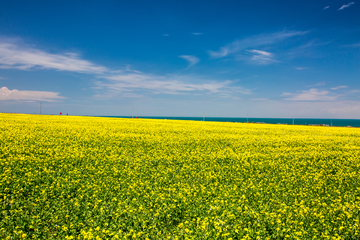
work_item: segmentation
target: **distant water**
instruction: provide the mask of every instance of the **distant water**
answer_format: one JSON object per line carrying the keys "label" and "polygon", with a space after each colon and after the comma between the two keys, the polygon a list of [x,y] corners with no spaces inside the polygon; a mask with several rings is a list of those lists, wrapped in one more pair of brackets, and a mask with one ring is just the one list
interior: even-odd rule
{"label": "distant water", "polygon": [[[341,126],[345,126],[360,127],[360,119],[328,119],[306,118],[294,118],[296,119],[288,118],[248,118],[248,122],[255,123],[281,124],[286,124],[290,125],[293,124],[293,119],[295,125],[316,125]],[[180,120],[184,120],[203,121],[203,117],[178,117],[156,116],[139,116],[139,118],[150,119],[159,119]],[[222,122],[240,122],[245,123],[247,122],[247,118],[237,118],[215,117],[205,117],[205,121]],[[129,118],[129,116],[99,116],[102,117]]]}

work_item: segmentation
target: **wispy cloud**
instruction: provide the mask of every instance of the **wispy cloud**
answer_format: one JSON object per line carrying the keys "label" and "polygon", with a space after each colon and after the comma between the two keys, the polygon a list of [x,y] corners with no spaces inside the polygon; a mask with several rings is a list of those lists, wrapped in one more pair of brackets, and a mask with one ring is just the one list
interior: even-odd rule
{"label": "wispy cloud", "polygon": [[200,83],[193,83],[195,82],[199,82],[199,79],[194,80],[197,77],[174,75],[161,76],[129,71],[120,74],[109,76],[103,76],[102,79],[106,79],[106,81],[100,79],[100,80],[96,82],[97,89],[102,89],[109,92],[108,96],[112,96],[116,95],[124,97],[126,93],[133,92],[143,92],[149,91],[156,94],[179,94],[194,93],[227,94],[232,93],[251,94],[251,91],[240,87],[235,87],[229,86],[233,83],[229,80],[225,81],[212,81],[212,80]]}
{"label": "wispy cloud", "polygon": [[190,34],[197,36],[202,35],[205,33],[196,32],[194,32]]}
{"label": "wispy cloud", "polygon": [[318,40],[312,40],[290,49],[289,49],[286,55],[287,60],[295,58],[302,57],[319,58],[324,57],[322,52],[319,51],[319,47],[322,48],[322,47],[331,43],[331,41],[323,42],[322,42]]}
{"label": "wispy cloud", "polygon": [[319,82],[313,85],[310,85],[315,87],[322,86],[326,85],[326,82],[324,81],[320,82]]}
{"label": "wispy cloud", "polygon": [[360,43],[354,43],[356,44],[352,44],[343,46],[344,47],[348,47],[359,48],[360,47]]}
{"label": "wispy cloud", "polygon": [[0,77],[0,79],[5,79],[7,78]]}
{"label": "wispy cloud", "polygon": [[323,10],[325,10],[329,8],[329,6],[327,6],[322,9]]}
{"label": "wispy cloud", "polygon": [[189,65],[188,67],[190,67],[196,64],[200,61],[199,58],[196,57],[191,55],[181,55],[177,57],[184,59],[188,61]]}
{"label": "wispy cloud", "polygon": [[259,64],[268,64],[274,62],[276,62],[273,57],[273,54],[269,52],[258,50],[249,50],[247,51],[253,53],[253,56],[251,58],[252,61],[254,61]]}
{"label": "wispy cloud", "polygon": [[226,57],[226,56],[237,53],[244,50],[261,46],[269,45],[281,42],[285,40],[296,36],[300,36],[304,35],[308,33],[308,31],[283,31],[275,33],[258,35],[252,37],[236,40],[231,43],[226,45],[222,47],[217,51],[208,51],[208,53],[211,57],[218,58]]}
{"label": "wispy cloud", "polygon": [[228,85],[231,82],[227,81],[222,83],[211,83],[199,84],[185,83],[179,79],[175,79],[171,77],[158,76],[154,76],[145,74],[129,73],[130,74],[117,75],[106,77],[105,78],[112,81],[108,83],[101,82],[97,82],[98,86],[104,87],[121,92],[125,92],[136,89],[142,89],[151,90],[157,93],[162,93],[177,94],[182,92],[201,91],[208,91],[213,93],[217,93],[222,91],[221,89]]}
{"label": "wispy cloud", "polygon": [[16,89],[10,90],[6,87],[2,87],[1,89],[0,87],[0,100],[12,100],[33,101],[41,101],[54,102],[58,100],[65,99],[67,98],[58,95],[60,94],[56,92],[38,91],[20,91]]}
{"label": "wispy cloud", "polygon": [[308,67],[296,67],[297,70],[303,70],[308,69]]}
{"label": "wispy cloud", "polygon": [[339,86],[331,88],[331,90],[336,90],[346,88],[349,86]]}
{"label": "wispy cloud", "polygon": [[342,10],[351,6],[354,4],[355,4],[355,2],[351,2],[347,4],[341,6],[338,10]]}
{"label": "wispy cloud", "polygon": [[97,65],[85,60],[80,59],[78,55],[74,53],[56,54],[47,53],[43,51],[36,49],[28,47],[21,47],[11,43],[3,42],[2,43],[0,39],[0,68],[6,69],[15,68],[15,69],[28,70],[36,67],[46,69],[53,69],[63,71],[69,71],[85,73],[99,74],[107,71],[107,68]]}
{"label": "wispy cloud", "polygon": [[[106,93],[104,96],[118,96],[121,92],[121,96],[132,97],[141,97],[144,92],[150,92],[154,94],[183,94],[187,93],[206,94],[210,93],[215,94],[231,95],[232,93],[251,94],[251,91],[240,87],[230,86],[233,82],[226,80],[211,80],[194,77],[175,75],[166,75],[162,76],[149,74],[134,70],[127,66],[120,70],[111,70],[105,67],[80,58],[79,56],[73,53],[57,54],[50,53],[31,47],[25,47],[9,42],[2,42],[0,38],[0,68],[27,70],[36,69],[52,69],[60,71],[68,71],[91,74],[98,79],[93,88]],[[13,99],[34,100],[53,101],[57,99],[65,99],[59,95],[59,93],[35,91],[28,91],[10,90],[3,86],[1,94],[1,99]],[[200,61],[197,57],[190,55],[182,55],[178,56],[188,61],[190,67],[195,65]],[[95,95],[100,96],[101,94]]]}
{"label": "wispy cloud", "polygon": [[285,100],[294,101],[332,101],[337,99],[337,97],[332,95],[330,95],[330,92],[325,90],[319,91],[319,90],[315,88],[311,88],[313,89],[301,91],[300,93],[292,93],[284,92],[282,95],[283,97],[286,96]]}
{"label": "wispy cloud", "polygon": [[162,34],[162,36],[169,37],[171,35],[167,34]]}
{"label": "wispy cloud", "polygon": [[252,52],[263,56],[270,57],[272,56],[272,53],[264,51],[258,50],[249,50],[247,51]]}

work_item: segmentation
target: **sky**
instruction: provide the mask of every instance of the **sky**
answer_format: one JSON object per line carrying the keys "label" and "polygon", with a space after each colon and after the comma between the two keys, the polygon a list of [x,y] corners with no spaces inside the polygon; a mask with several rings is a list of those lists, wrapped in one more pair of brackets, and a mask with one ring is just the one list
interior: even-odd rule
{"label": "sky", "polygon": [[0,1],[0,112],[40,113],[40,102],[42,106],[42,114],[58,114],[62,112],[70,115],[131,116],[133,107],[135,116],[181,116],[202,117],[204,113],[210,117],[247,117],[280,118],[360,118],[360,2],[345,0],[293,1],[267,1],[263,0],[243,1],[136,1],[23,1]]}

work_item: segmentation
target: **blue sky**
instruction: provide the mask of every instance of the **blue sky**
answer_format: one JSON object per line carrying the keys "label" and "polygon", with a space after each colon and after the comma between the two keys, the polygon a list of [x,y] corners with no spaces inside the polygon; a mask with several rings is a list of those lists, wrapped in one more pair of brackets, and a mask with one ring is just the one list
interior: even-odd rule
{"label": "blue sky", "polygon": [[253,117],[354,118],[360,118],[360,2],[336,0],[330,1],[112,1],[13,1],[0,2],[0,112],[39,113],[39,106],[42,101],[43,114],[56,114],[63,112],[73,115],[131,115],[134,106],[136,116],[201,116],[232,117],[244,117],[248,114]]}

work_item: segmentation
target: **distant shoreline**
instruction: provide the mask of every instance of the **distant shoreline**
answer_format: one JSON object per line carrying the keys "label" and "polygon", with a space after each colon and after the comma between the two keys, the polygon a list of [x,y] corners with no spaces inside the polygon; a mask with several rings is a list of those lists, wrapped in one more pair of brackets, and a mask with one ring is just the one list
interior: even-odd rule
{"label": "distant shoreline", "polygon": [[[337,119],[315,118],[253,118],[249,117],[249,118],[244,117],[240,118],[234,117],[178,117],[168,116],[135,116],[134,114],[134,118],[138,117],[140,119],[148,119],[171,120],[201,121],[204,120],[208,122],[228,122],[239,123],[266,124],[296,125],[314,126],[337,127],[351,127],[360,128],[360,119]],[[69,116],[99,117],[114,118],[132,118],[132,116],[109,116],[87,115],[75,115],[69,114]],[[11,113],[1,112],[7,114],[28,114],[26,113]],[[51,115],[55,116],[59,114],[41,114],[43,115]],[[34,113],[33,115],[40,115],[40,114]],[[66,117],[66,114],[61,115]]]}
{"label": "distant shoreline", "polygon": [[[333,119],[311,118],[254,118],[248,117],[250,118],[222,117],[205,117],[205,120],[211,122],[225,122],[244,123],[269,124],[297,125],[318,126],[348,127],[360,127],[360,119]],[[138,117],[139,118],[147,119],[180,120],[199,121],[203,121],[204,119],[203,117],[181,117],[159,116],[134,116],[134,118]],[[124,118],[132,118],[132,116],[94,116],[97,117]]]}

